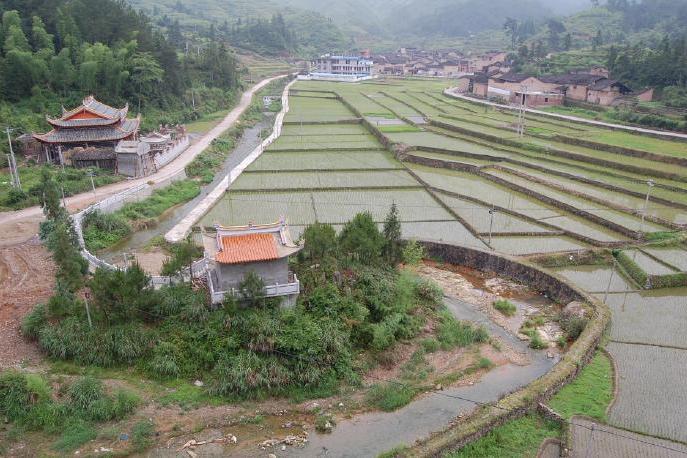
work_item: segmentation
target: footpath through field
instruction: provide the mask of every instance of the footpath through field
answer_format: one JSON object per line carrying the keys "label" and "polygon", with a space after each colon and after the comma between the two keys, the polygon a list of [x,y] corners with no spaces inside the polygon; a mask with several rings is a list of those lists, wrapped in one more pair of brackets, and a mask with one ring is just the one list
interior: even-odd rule
{"label": "footpath through field", "polygon": [[[573,122],[582,123],[620,130],[624,130],[637,133],[663,137],[670,139],[687,140],[687,134],[649,129],[637,127],[615,124],[556,113],[552,113],[536,109],[526,108],[527,112]],[[454,88],[449,88],[444,93],[449,96],[462,100],[474,103],[478,103],[499,108],[517,111],[518,108],[509,105],[505,105],[465,96],[461,94]]]}
{"label": "footpath through field", "polygon": [[[237,106],[229,112],[223,120],[194,143],[174,160],[157,172],[146,177],[119,182],[96,189],[96,193],[87,192],[72,196],[66,199],[67,207],[70,212],[75,212],[115,194],[130,188],[146,183],[163,181],[183,171],[187,165],[191,163],[195,157],[205,150],[212,142],[233,125],[250,105],[254,94],[274,80],[285,77],[285,75],[280,75],[263,80],[244,92]],[[17,211],[0,213],[0,246],[12,245],[28,240],[37,233],[39,222],[43,220],[42,210],[38,205]]]}

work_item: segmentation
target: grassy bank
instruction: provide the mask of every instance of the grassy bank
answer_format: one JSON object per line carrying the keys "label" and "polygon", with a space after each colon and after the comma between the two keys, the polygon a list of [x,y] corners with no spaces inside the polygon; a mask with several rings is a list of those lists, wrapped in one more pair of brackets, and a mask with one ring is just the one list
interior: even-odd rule
{"label": "grassy bank", "polygon": [[187,179],[175,182],[164,188],[157,190],[149,197],[138,202],[125,204],[120,210],[110,214],[105,214],[97,211],[85,216],[83,223],[83,234],[86,247],[93,252],[107,248],[115,245],[131,234],[134,230],[155,225],[159,216],[174,206],[190,201],[200,193],[200,185],[194,180]]}
{"label": "grassy bank", "polygon": [[[498,457],[535,457],[540,445],[545,438],[560,438],[563,431],[562,426],[535,413],[531,413],[524,417],[511,421],[500,427],[496,428],[487,435],[459,450],[448,454],[449,458]],[[611,362],[604,353],[599,352],[574,381],[563,388],[549,403],[550,407],[567,419],[575,415],[585,415],[601,421],[607,420],[605,412],[613,397],[613,375]]]}

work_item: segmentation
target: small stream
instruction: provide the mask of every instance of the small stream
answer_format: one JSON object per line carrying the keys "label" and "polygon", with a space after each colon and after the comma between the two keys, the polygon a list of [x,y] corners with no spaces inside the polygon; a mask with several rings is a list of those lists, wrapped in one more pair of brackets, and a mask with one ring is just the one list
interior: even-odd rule
{"label": "small stream", "polygon": [[458,415],[467,415],[477,407],[474,403],[451,397],[455,396],[485,403],[494,402],[505,395],[526,385],[545,374],[559,361],[559,357],[548,358],[545,351],[533,351],[523,342],[497,325],[475,306],[466,302],[447,297],[444,301],[456,318],[484,325],[491,334],[496,336],[517,352],[525,353],[529,358],[530,364],[523,366],[508,364],[495,368],[483,376],[475,385],[451,388],[425,395],[399,410],[390,413],[374,412],[360,415],[350,420],[339,422],[331,434],[311,433],[306,449],[290,449],[278,456],[309,457],[372,457],[401,445],[410,445],[416,440],[427,436],[431,433],[442,430]]}
{"label": "small stream", "polygon": [[144,248],[153,238],[164,234],[173,227],[210,192],[214,189],[223,178],[259,145],[262,140],[260,136],[261,131],[272,126],[274,121],[272,113],[267,113],[261,121],[254,126],[246,129],[233,150],[224,163],[221,170],[217,172],[213,182],[201,188],[200,194],[192,200],[184,204],[176,206],[164,213],[154,227],[137,231],[114,247],[98,253],[99,258],[112,263],[123,262],[124,255]]}

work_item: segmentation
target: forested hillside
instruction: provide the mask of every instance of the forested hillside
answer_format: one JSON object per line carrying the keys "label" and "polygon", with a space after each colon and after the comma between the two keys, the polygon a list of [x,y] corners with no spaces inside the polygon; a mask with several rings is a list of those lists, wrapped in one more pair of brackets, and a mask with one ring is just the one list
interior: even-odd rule
{"label": "forested hillside", "polygon": [[165,36],[152,26],[148,18],[120,0],[0,0],[0,8],[3,12],[0,39],[0,125],[16,128],[18,133],[44,130],[44,113],[59,115],[61,107],[77,105],[85,95],[92,94],[107,103],[119,106],[129,103],[133,112],[144,111],[149,126],[161,121],[178,122],[194,116],[186,102],[192,88],[200,94],[197,98],[213,106],[229,104],[239,84],[237,66],[231,52],[221,44],[209,44],[201,52],[183,56]]}

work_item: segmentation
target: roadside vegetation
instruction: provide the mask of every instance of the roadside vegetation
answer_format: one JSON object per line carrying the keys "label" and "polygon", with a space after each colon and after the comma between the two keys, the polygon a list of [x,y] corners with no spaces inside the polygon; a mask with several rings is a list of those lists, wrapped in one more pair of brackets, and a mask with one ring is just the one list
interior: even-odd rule
{"label": "roadside vegetation", "polygon": [[28,163],[18,167],[20,175],[22,190],[12,188],[9,170],[0,170],[0,211],[16,210],[40,204],[41,197],[41,184],[42,176],[45,170],[55,175],[60,188],[60,194],[64,189],[64,195],[67,197],[89,191],[93,188],[89,174],[93,174],[93,183],[95,188],[120,181],[124,178],[116,175],[110,171],[97,168],[88,168],[80,169],[69,167],[63,170],[57,167]]}

